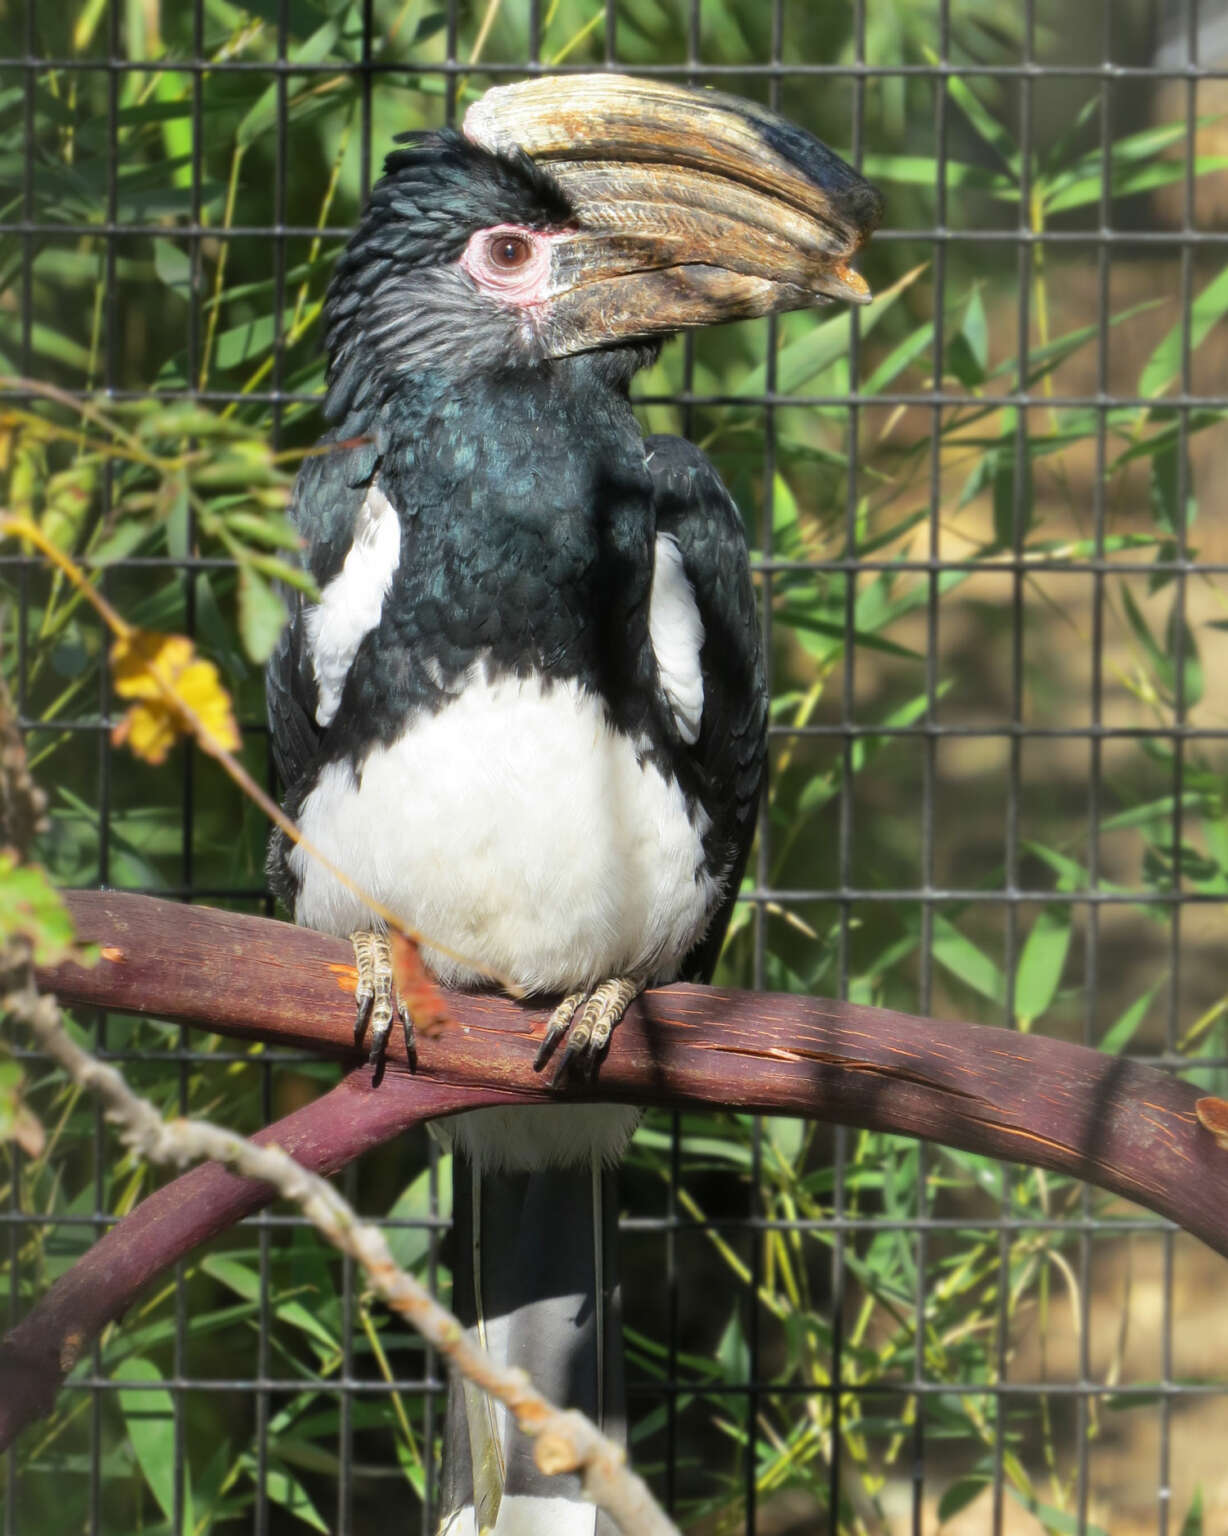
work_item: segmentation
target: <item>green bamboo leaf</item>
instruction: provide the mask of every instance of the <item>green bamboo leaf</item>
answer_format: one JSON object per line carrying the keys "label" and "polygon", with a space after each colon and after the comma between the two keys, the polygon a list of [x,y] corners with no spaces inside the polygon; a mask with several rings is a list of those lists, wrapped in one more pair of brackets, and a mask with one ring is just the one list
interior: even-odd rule
{"label": "green bamboo leaf", "polygon": [[982,371],[988,367],[988,325],[981,294],[981,288],[979,284],[973,287],[967,303],[960,332],[967,341],[969,348]]}
{"label": "green bamboo leaf", "polygon": [[1165,419],[1165,424],[1150,436],[1122,451],[1107,467],[1106,479],[1126,464],[1141,458],[1151,457],[1165,450],[1168,444],[1183,436],[1187,437],[1210,427],[1220,425],[1226,417],[1224,411],[1219,409],[1191,410],[1180,419],[1172,408],[1162,404],[1151,409],[1151,419]]}
{"label": "green bamboo leaf", "polygon": [[[1110,193],[1113,198],[1131,196],[1184,180],[1186,175],[1185,163],[1180,160],[1168,160],[1146,165],[1114,167],[1110,180]],[[1062,191],[1047,198],[1044,204],[1047,216],[1099,202],[1102,194],[1103,182],[1098,169],[1094,174],[1071,184]],[[1201,156],[1194,161],[1193,170],[1196,177],[1228,168],[1228,156]]]}
{"label": "green bamboo leaf", "polygon": [[[1180,376],[1185,329],[1183,323],[1177,322],[1155,348],[1140,374],[1138,392],[1140,396],[1149,397],[1161,393]],[[1228,265],[1193,298],[1189,319],[1189,348],[1195,351],[1228,310]]]}
{"label": "green bamboo leaf", "polygon": [[[947,76],[947,90],[952,100],[957,104],[986,143],[995,149],[1016,180],[1019,170],[1019,157],[1015,143],[1009,132],[989,111],[962,78],[956,75]],[[933,49],[926,47],[923,51],[930,62],[936,65],[942,61]]]}
{"label": "green bamboo leaf", "polygon": [[[1027,356],[1028,370],[1027,382],[1029,387],[1082,347],[1095,340],[1099,334],[1099,325],[1092,324],[1077,328],[1041,346],[1029,349]],[[1110,318],[1110,327],[1116,327],[1153,308],[1168,301],[1162,297],[1143,301],[1119,312]],[[991,368],[988,378],[993,379],[1017,373],[1020,365],[1016,356],[1012,356]]]}
{"label": "green bamboo leaf", "polygon": [[938,1509],[938,1519],[940,1524],[953,1518],[975,1500],[992,1479],[985,1475],[973,1475],[957,1479],[946,1488],[939,1502]]}
{"label": "green bamboo leaf", "polygon": [[[431,1224],[439,1209],[447,1210],[451,1202],[451,1158],[440,1158],[438,1173],[433,1181],[431,1168],[426,1168],[406,1186],[389,1211],[386,1239],[395,1262],[404,1269],[412,1269],[426,1258],[430,1247],[433,1229]],[[438,1208],[431,1207],[433,1194]]]}
{"label": "green bamboo leaf", "polygon": [[[1165,796],[1128,809],[1102,821],[1099,826],[1102,833],[1131,828],[1171,823],[1177,801],[1173,796]],[[1191,792],[1182,796],[1180,802],[1185,815],[1213,814],[1203,795],[1198,792]]]}
{"label": "green bamboo leaf", "polygon": [[1205,674],[1194,632],[1182,612],[1182,606],[1175,596],[1166,626],[1166,652],[1167,674],[1171,681],[1171,693],[1175,699],[1179,693],[1181,703],[1185,709],[1194,709],[1205,694]]}
{"label": "green bamboo leaf", "polygon": [[[932,189],[935,182],[937,162],[930,156],[884,155],[866,155],[862,168],[866,176],[873,181],[886,181]],[[1004,194],[1008,191],[1017,197],[1018,188],[1005,174],[959,161],[948,160],[943,164],[948,189],[971,191],[975,190]]]}
{"label": "green bamboo leaf", "polygon": [[1037,914],[1021,952],[1015,978],[1015,1007],[1022,1021],[1032,1022],[1047,1011],[1058,991],[1072,936],[1071,912],[1068,906],[1054,904],[1042,907]]}
{"label": "green bamboo leaf", "polygon": [[88,52],[98,25],[108,8],[108,0],[86,0],[77,16],[73,27],[72,44],[74,53],[80,54]]}
{"label": "green bamboo leaf", "polygon": [[[246,1301],[258,1301],[262,1293],[262,1282],[257,1272],[241,1262],[227,1255],[210,1255],[201,1261],[201,1269]],[[275,1315],[281,1320],[305,1333],[329,1355],[338,1352],[341,1347],[337,1338],[312,1311],[297,1301],[287,1301],[274,1306]]]}
{"label": "green bamboo leaf", "polygon": [[1029,1492],[1025,1492],[1012,1482],[1007,1484],[1008,1490],[1015,1499],[1039,1521],[1046,1531],[1054,1536],[1110,1536],[1103,1527],[1090,1523],[1083,1523],[1077,1517],[1043,1503]]}
{"label": "green bamboo leaf", "polygon": [[250,320],[221,332],[215,340],[215,365],[222,369],[230,369],[244,366],[263,357],[280,337],[284,339],[293,323],[294,310],[288,307],[283,313],[280,332],[277,327],[275,315],[269,312],[257,315]]}
{"label": "green bamboo leaf", "polygon": [[1015,434],[1016,413],[1013,407],[1003,411],[1003,447],[994,455],[992,485],[995,544],[1003,549],[1022,545],[1031,527],[1034,508],[1031,453],[1027,453],[1026,414],[1024,452],[1020,455]]}
{"label": "green bamboo leaf", "polygon": [[[930,706],[929,693],[921,693],[884,717],[881,723],[888,731],[910,726],[925,715]],[[851,756],[851,766],[854,773],[859,772],[881,751],[892,743],[893,737],[889,734],[882,736],[863,735],[853,741]],[[949,679],[938,683],[934,691],[935,698],[940,699],[948,693],[953,685],[953,680]],[[811,782],[819,785],[828,782],[830,791],[834,793],[837,786],[834,780],[828,781],[817,779]]]}
{"label": "green bamboo leaf", "polygon": [[[277,123],[281,96],[278,83],[270,84],[241,120],[235,132],[235,143],[240,151],[245,150],[264,133],[274,128]],[[291,52],[292,62],[307,63],[320,62],[332,52],[340,34],[341,19],[332,19],[327,21]]]}
{"label": "green bamboo leaf", "polygon": [[238,582],[238,606],[240,630],[245,650],[250,659],[258,663],[268,661],[286,621],[286,611],[282,600],[265,578],[255,570],[252,560],[246,560],[240,566]]}
{"label": "green bamboo leaf", "polygon": [[1204,1536],[1203,1503],[1201,1487],[1197,1487],[1185,1519],[1182,1524],[1179,1536]]}
{"label": "green bamboo leaf", "polygon": [[[1109,147],[1111,165],[1127,165],[1139,163],[1149,163],[1164,150],[1187,138],[1187,126],[1184,120],[1142,130],[1114,141]],[[1083,155],[1062,173],[1047,180],[1051,191],[1059,192],[1072,183],[1101,176],[1102,156],[1098,148]],[[1196,119],[1196,126],[1207,126],[1219,121],[1214,115],[1206,115]],[[1097,98],[1092,98],[1079,116],[1086,118],[1087,107],[1098,105]],[[1184,160],[1176,159],[1173,163],[1183,168]]]}
{"label": "green bamboo leaf", "polygon": [[1100,108],[1100,96],[1094,93],[1087,100],[1065,129],[1053,143],[1044,158],[1043,180],[1049,185],[1055,184],[1059,177],[1068,173],[1073,149],[1087,125]]}
{"label": "green bamboo leaf", "polygon": [[1161,984],[1157,983],[1132,1004],[1125,1011],[1110,1027],[1099,1042],[1097,1049],[1108,1054],[1120,1054],[1128,1047],[1147,1015]]}
{"label": "green bamboo leaf", "polygon": [[1167,678],[1168,674],[1167,658],[1156,640],[1129,587],[1123,585],[1122,590],[1123,604],[1128,622],[1136,640],[1143,650],[1153,671]]}
{"label": "green bamboo leaf", "polygon": [[933,921],[932,955],[934,959],[959,980],[991,1001],[1002,1005],[1006,995],[1005,979],[1002,972],[995,962],[966,937],[947,918],[935,913]]}
{"label": "green bamboo leaf", "polygon": [[[176,1455],[174,1409],[171,1393],[164,1389],[120,1388],[117,1394],[120,1408],[137,1461],[146,1483],[168,1521],[174,1518]],[[153,1363],[141,1357],[129,1357],[122,1364],[122,1379],[143,1382],[161,1382],[164,1378]],[[190,1483],[185,1476],[183,1490],[183,1529],[192,1530],[194,1523]]]}
{"label": "green bamboo leaf", "polygon": [[226,512],[224,520],[228,529],[238,538],[246,542],[256,542],[271,548],[297,551],[303,547],[303,537],[284,514],[272,513],[262,516],[239,508]]}
{"label": "green bamboo leaf", "polygon": [[243,563],[273,580],[285,583],[313,598],[318,597],[318,589],[314,580],[306,569],[276,557],[240,547],[238,556]]}
{"label": "green bamboo leaf", "polygon": [[[30,339],[35,355],[64,365],[84,373],[88,370],[91,359],[89,349],[65,334],[37,320],[31,327]],[[12,370],[16,373],[23,344],[23,336],[20,318],[16,313],[0,309],[0,353],[8,357]]]}
{"label": "green bamboo leaf", "polygon": [[191,263],[187,253],[169,239],[154,238],[154,264],[156,273],[160,281],[182,298],[189,297],[191,281]]}
{"label": "green bamboo leaf", "polygon": [[931,350],[933,345],[934,326],[932,320],[917,327],[889,353],[861,385],[859,392],[865,396],[881,393],[914,361]]}
{"label": "green bamboo leaf", "polygon": [[837,642],[851,643],[911,661],[919,661],[924,658],[921,653],[886,639],[880,635],[855,629],[850,631],[842,620],[828,620],[794,607],[787,606],[775,610],[774,617],[778,623],[829,638]]}
{"label": "green bamboo leaf", "polygon": [[[1150,490],[1151,508],[1156,521],[1165,532],[1175,537],[1183,535],[1191,526],[1197,516],[1197,501],[1193,494],[1193,475],[1188,453],[1178,437],[1164,442],[1152,458]],[[1184,475],[1185,505],[1181,507],[1181,458],[1178,454],[1183,454],[1185,471]]]}
{"label": "green bamboo leaf", "polygon": [[[329,1528],[320,1515],[305,1488],[283,1463],[270,1459],[264,1470],[263,1486],[268,1498],[280,1505],[293,1517],[313,1529],[328,1534]],[[244,1457],[243,1461],[250,1473],[255,1477],[256,1465],[253,1458]]]}
{"label": "green bamboo leaf", "polygon": [[[786,394],[800,393],[807,383],[848,353],[851,334],[851,311],[846,310],[832,319],[818,323],[798,340],[783,348],[777,355],[776,389]],[[925,269],[926,263],[912,269],[859,312],[860,334],[864,338]],[[766,365],[758,365],[740,381],[733,392],[751,396],[762,394],[768,385]]]}

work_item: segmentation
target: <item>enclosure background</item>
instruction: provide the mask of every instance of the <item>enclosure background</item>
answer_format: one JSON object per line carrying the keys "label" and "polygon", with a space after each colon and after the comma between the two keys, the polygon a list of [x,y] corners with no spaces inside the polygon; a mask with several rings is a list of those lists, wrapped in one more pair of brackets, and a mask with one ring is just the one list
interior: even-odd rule
{"label": "enclosure background", "polygon": [[[886,194],[886,219],[862,265],[880,299],[870,310],[749,323],[674,343],[636,391],[646,428],[684,432],[709,451],[747,516],[773,677],[772,793],[721,976],[730,983],[803,990],[1049,1033],[1141,1057],[1224,1091],[1228,547],[1217,495],[1228,464],[1223,418],[1228,19],[1222,4],[984,0],[449,1],[1,0],[0,17],[0,351],[9,381],[2,435],[9,495],[87,565],[134,623],[192,634],[236,691],[249,767],[268,777],[259,663],[276,633],[280,516],[293,459],[321,430],[319,306],[331,264],[396,133],[454,120],[488,84],[536,69],[615,66],[713,85],[775,105],[861,163]],[[624,1238],[635,1461],[685,1528],[703,1532],[1212,1532],[1228,1528],[1228,1348],[1222,1263],[1164,1223],[1066,1181],[929,1146],[795,1122],[651,1114],[624,1170]],[[437,1361],[368,1302],[351,1269],[280,1208],[212,1245],[109,1334],[3,1466],[5,1532],[433,1531],[433,1450],[443,1387]],[[57,878],[265,912],[261,819],[191,746],[152,769],[108,742],[117,713],[98,624],[40,565],[4,552],[3,658],[54,819],[40,853]],[[22,1054],[52,1146],[40,1160],[7,1151],[0,1188],[6,1294],[15,1317],[148,1185],[88,1103]],[[251,1129],[321,1091],[332,1069],[115,1016],[80,1018],[85,1035],[161,1103]],[[387,1217],[398,1255],[446,1291],[450,1165],[424,1136],[368,1160],[343,1182],[365,1213]]]}

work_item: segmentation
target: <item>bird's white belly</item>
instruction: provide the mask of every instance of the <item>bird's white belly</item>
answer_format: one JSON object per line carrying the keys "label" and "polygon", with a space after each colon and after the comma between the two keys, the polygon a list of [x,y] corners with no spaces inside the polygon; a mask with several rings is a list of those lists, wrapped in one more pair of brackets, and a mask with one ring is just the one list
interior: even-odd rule
{"label": "bird's white belly", "polygon": [[[618,974],[666,981],[705,928],[722,895],[721,875],[704,872],[702,812],[689,818],[681,791],[650,763],[637,761],[634,742],[609,728],[599,700],[576,684],[476,675],[441,712],[416,717],[395,744],[373,749],[357,774],[345,763],[328,764],[302,806],[299,822],[306,839],[426,939],[428,961],[443,981],[466,984],[492,975],[536,992],[569,991]],[[290,862],[301,883],[295,918],[306,925],[344,935],[371,922],[367,906],[298,846]]]}

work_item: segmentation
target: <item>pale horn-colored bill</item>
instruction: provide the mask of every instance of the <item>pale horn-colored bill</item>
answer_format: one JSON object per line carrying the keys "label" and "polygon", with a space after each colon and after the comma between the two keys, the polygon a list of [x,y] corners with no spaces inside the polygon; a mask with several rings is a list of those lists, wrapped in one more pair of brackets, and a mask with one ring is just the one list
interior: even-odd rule
{"label": "pale horn-colored bill", "polygon": [[[584,165],[676,167],[715,176],[772,198],[783,224],[786,207],[803,215],[809,229],[780,231],[805,246],[821,245],[828,263],[848,260],[868,238],[881,216],[881,198],[863,178],[817,138],[770,110],[738,98],[661,81],[611,74],[541,77],[489,90],[466,114],[463,131],[472,141],[497,152],[519,148],[565,182],[579,183]],[[854,272],[847,297],[864,302],[869,290]]]}

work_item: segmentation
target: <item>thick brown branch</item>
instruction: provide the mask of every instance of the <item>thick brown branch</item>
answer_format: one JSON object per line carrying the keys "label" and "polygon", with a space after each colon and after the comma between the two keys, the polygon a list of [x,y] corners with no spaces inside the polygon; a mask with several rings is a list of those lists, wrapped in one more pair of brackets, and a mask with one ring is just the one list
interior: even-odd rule
{"label": "thick brown branch", "polygon": [[[1195,1090],[1161,1072],[1064,1042],[820,999],[676,985],[647,994],[617,1029],[598,1081],[560,1096],[793,1114],[916,1136],[1077,1175],[1165,1215],[1228,1256],[1228,1155],[1197,1121]],[[345,942],[272,921],[120,894],[78,893],[70,899],[82,938],[102,945],[104,959],[91,971],[66,966],[38,978],[63,1001],[176,1019],[215,1031],[352,1058],[352,953]],[[308,1111],[330,1155],[314,1166],[336,1168],[363,1148],[333,1149],[347,1135],[330,1105],[342,1089],[359,1095],[380,1127],[366,1145],[420,1119],[487,1103],[557,1098],[531,1068],[549,1010],[521,1006],[494,995],[447,994],[454,1022],[419,1041],[419,1072],[409,1075],[398,1039],[384,1084],[372,1093],[360,1068]],[[216,1203],[206,1235],[261,1201],[249,1192]],[[16,1332],[42,1341],[42,1315],[58,1286]],[[62,1342],[71,1313],[56,1306],[57,1329]],[[77,1355],[93,1333],[88,1321],[78,1329]],[[8,1397],[4,1357],[0,1355],[0,1404]],[[159,1247],[163,1265],[186,1249]],[[135,1293],[130,1287],[107,1317],[116,1315]],[[186,1179],[170,1187],[181,1205]],[[284,1143],[284,1123],[267,1134]]]}
{"label": "thick brown branch", "polygon": [[[179,1258],[276,1198],[272,1186],[236,1174],[216,1163],[204,1163],[153,1193],[106,1233],[51,1288],[24,1319],[0,1343],[0,1450],[6,1448],[27,1423],[50,1412],[60,1385],[105,1326],[123,1315],[143,1290]],[[370,1070],[354,1070],[327,1093],[253,1136],[255,1144],[280,1146],[308,1170],[325,1176],[337,1172],[365,1152],[421,1121],[473,1105],[473,1091],[423,1081],[414,1095],[386,1094],[372,1088]],[[503,1102],[501,1095],[487,1095],[487,1101]]]}

